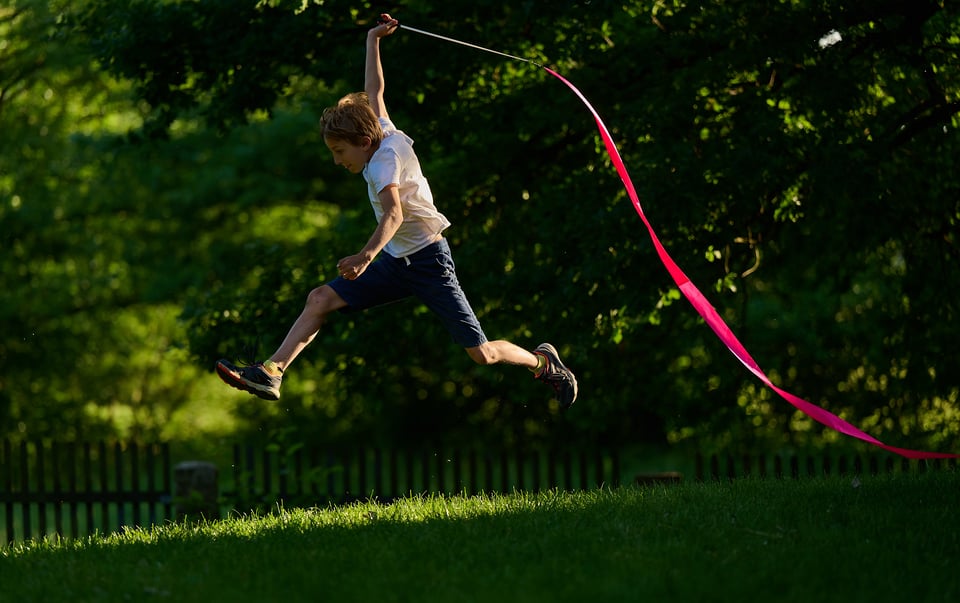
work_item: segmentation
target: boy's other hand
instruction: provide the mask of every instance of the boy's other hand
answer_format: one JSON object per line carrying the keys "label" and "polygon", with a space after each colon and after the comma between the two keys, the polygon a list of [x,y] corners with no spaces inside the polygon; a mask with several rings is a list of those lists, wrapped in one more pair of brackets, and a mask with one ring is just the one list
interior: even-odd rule
{"label": "boy's other hand", "polygon": [[384,37],[393,33],[399,26],[399,21],[393,18],[387,13],[380,14],[378,21],[378,25],[370,30],[370,33],[374,35],[378,38]]}
{"label": "boy's other hand", "polygon": [[361,253],[344,258],[338,261],[337,268],[341,277],[348,280],[354,280],[360,276],[366,269],[369,265],[371,261],[365,254]]}

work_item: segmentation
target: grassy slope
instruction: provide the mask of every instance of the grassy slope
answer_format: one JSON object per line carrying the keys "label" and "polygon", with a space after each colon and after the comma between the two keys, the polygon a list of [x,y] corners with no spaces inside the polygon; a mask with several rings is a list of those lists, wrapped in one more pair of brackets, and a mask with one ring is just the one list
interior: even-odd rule
{"label": "grassy slope", "polygon": [[196,527],[172,525],[159,529],[69,543],[36,543],[0,551],[0,594],[9,601],[321,601],[882,601],[960,601],[960,521],[955,511],[960,491],[960,472],[939,473],[800,481],[753,481],[569,494],[552,492],[488,498],[412,498],[389,505],[365,504],[336,509],[281,512],[258,518],[234,519]]}

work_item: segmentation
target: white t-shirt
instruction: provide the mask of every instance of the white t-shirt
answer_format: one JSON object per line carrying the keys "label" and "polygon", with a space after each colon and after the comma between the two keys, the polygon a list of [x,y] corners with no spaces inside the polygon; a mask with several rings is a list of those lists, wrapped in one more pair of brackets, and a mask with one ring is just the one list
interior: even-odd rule
{"label": "white t-shirt", "polygon": [[399,129],[388,119],[380,117],[379,121],[385,136],[379,147],[364,168],[363,176],[368,185],[369,198],[378,224],[384,214],[378,193],[391,184],[397,185],[403,214],[403,221],[396,233],[383,250],[393,257],[400,258],[413,254],[436,240],[438,234],[452,224],[435,206],[431,190],[412,147],[414,141]]}

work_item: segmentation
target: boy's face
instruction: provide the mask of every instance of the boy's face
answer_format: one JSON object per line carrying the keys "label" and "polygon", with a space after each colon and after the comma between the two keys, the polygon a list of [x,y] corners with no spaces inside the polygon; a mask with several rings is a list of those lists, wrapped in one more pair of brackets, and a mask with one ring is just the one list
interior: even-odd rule
{"label": "boy's face", "polygon": [[352,173],[356,174],[361,173],[365,165],[369,160],[372,154],[372,143],[368,137],[363,138],[364,142],[361,146],[341,139],[328,137],[324,137],[324,142],[332,153],[335,164],[343,166]]}

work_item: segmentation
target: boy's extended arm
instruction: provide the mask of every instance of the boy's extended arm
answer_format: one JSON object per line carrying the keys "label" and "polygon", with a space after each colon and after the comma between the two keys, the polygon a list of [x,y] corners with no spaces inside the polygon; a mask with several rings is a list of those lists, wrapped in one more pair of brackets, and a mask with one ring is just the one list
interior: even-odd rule
{"label": "boy's extended arm", "polygon": [[379,42],[381,38],[394,32],[398,26],[398,21],[392,18],[387,14],[383,14],[379,25],[368,31],[366,44],[365,83],[364,89],[368,96],[372,109],[377,117],[388,118],[384,98],[384,79],[382,66],[380,58]]}

